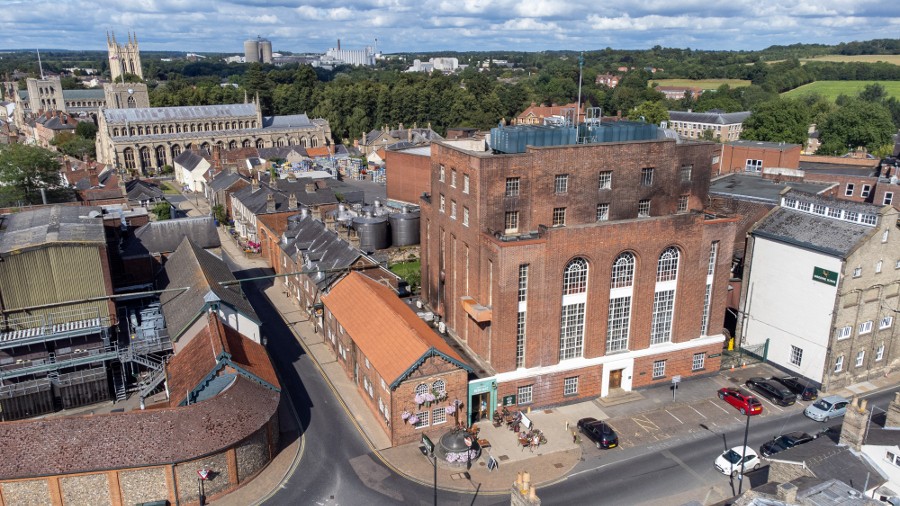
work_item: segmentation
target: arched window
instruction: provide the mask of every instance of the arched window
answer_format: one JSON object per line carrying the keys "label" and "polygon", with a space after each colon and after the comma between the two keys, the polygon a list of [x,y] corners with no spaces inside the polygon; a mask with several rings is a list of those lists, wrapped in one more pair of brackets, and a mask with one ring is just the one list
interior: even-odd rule
{"label": "arched window", "polygon": [[156,166],[159,168],[166,164],[166,150],[164,146],[156,146]]}
{"label": "arched window", "polygon": [[613,263],[611,281],[611,288],[617,288],[632,286],[634,277],[635,259],[634,255],[628,251],[619,255]]}
{"label": "arched window", "polygon": [[242,147],[247,148],[251,146],[252,144],[250,139],[244,139],[242,142]]}
{"label": "arched window", "polygon": [[127,100],[127,107],[130,108],[136,108],[136,102],[134,97],[130,95],[129,96]]}
{"label": "arched window", "polygon": [[302,137],[301,140],[301,145],[305,148],[310,147],[310,146],[308,138],[304,137]]}
{"label": "arched window", "polygon": [[588,265],[586,261],[582,258],[575,258],[565,267],[563,278],[563,295],[568,295],[582,293],[586,292]]}
{"label": "arched window", "polygon": [[125,167],[127,169],[133,169],[136,167],[135,163],[134,150],[131,148],[126,148],[123,152]]}
{"label": "arched window", "polygon": [[144,146],[140,148],[140,152],[142,168],[146,169],[150,167],[152,163],[151,158],[151,151],[149,147]]}
{"label": "arched window", "polygon": [[256,147],[257,149],[261,149],[265,147],[265,143],[264,143],[263,139],[257,139],[255,142]]}
{"label": "arched window", "polygon": [[237,148],[237,141],[235,140],[233,140],[229,142],[228,147],[231,151],[232,150]]}
{"label": "arched window", "polygon": [[205,152],[210,153],[210,144],[207,142],[203,142],[200,146],[200,150]]}
{"label": "arched window", "polygon": [[277,142],[277,146],[280,147],[284,147],[284,138],[279,138]]}
{"label": "arched window", "polygon": [[657,272],[657,282],[671,281],[676,279],[678,274],[679,252],[677,248],[673,247],[669,247],[660,255]]}
{"label": "arched window", "polygon": [[440,379],[434,381],[432,385],[432,392],[438,397],[443,397],[446,392],[446,386],[444,380]]}
{"label": "arched window", "polygon": [[181,154],[181,147],[176,144],[171,147],[171,151],[172,157],[173,160]]}
{"label": "arched window", "polygon": [[113,131],[113,136],[115,137],[119,136],[119,130],[118,128],[114,128]]}
{"label": "arched window", "polygon": [[317,138],[313,137],[312,139],[311,137],[311,146],[313,147],[317,147],[318,143],[318,142]]}
{"label": "arched window", "polygon": [[428,385],[424,383],[417,385],[416,390],[416,395],[424,395],[429,392]]}
{"label": "arched window", "polygon": [[586,260],[580,257],[572,260],[565,267],[563,274],[563,291],[560,326],[559,360],[565,360],[583,356],[584,330],[585,320],[588,264]]}
{"label": "arched window", "polygon": [[242,120],[238,122],[238,127],[239,129],[243,129],[244,127],[244,123]]}

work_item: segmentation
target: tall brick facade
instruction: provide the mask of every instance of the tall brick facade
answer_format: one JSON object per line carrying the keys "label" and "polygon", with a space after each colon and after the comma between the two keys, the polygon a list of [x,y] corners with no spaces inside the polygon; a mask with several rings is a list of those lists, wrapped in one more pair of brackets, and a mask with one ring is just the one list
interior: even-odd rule
{"label": "tall brick facade", "polygon": [[[451,334],[495,369],[499,396],[531,394],[531,401],[518,404],[554,405],[606,394],[616,386],[626,389],[670,381],[673,375],[689,376],[717,370],[722,343],[721,328],[735,229],[734,220],[708,219],[701,211],[706,204],[712,158],[719,151],[713,143],[678,144],[671,140],[534,148],[530,146],[524,154],[500,155],[465,150],[448,141],[432,144],[431,196],[422,200],[422,297],[443,317]],[[613,263],[623,252],[634,256],[633,282],[628,288],[630,316],[625,315],[625,345],[609,346],[610,299],[620,300],[623,288],[612,288]],[[564,295],[564,272],[574,261],[587,267],[579,296]],[[659,258],[672,247],[677,251],[677,278],[657,282]],[[667,290],[674,300],[669,318],[660,310],[654,326],[655,298]],[[563,313],[568,311],[566,346],[562,346]],[[574,299],[581,307],[582,321],[569,305]],[[717,249],[710,274],[710,251],[714,242]],[[712,292],[705,310],[707,284]],[[659,330],[670,322],[671,332]]]}

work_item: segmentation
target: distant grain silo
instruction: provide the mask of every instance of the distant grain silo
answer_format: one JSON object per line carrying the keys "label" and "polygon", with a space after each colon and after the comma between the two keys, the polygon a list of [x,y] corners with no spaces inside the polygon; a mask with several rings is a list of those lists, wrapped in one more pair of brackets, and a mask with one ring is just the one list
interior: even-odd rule
{"label": "distant grain silo", "polygon": [[260,61],[260,45],[258,39],[252,39],[244,41],[245,63],[256,63]]}
{"label": "distant grain silo", "polygon": [[264,39],[260,39],[258,43],[259,45],[260,62],[265,63],[272,63],[272,44],[270,40]]}

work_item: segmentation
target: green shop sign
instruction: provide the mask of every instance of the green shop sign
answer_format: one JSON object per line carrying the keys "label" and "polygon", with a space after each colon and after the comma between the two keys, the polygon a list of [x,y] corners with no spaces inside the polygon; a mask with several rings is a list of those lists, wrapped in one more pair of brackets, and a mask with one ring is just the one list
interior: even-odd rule
{"label": "green shop sign", "polygon": [[814,267],[814,270],[812,278],[813,280],[833,286],[837,286],[838,273],[831,271],[818,267]]}

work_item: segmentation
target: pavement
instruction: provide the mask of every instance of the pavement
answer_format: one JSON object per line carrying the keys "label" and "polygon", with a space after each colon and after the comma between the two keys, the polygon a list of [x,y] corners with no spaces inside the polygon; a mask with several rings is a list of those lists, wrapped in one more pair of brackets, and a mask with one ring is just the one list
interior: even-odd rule
{"label": "pavement", "polygon": [[[767,364],[754,364],[741,367],[712,372],[707,376],[682,382],[674,393],[669,384],[563,406],[526,412],[533,425],[544,432],[548,442],[533,450],[520,447],[516,434],[503,427],[496,427],[488,420],[481,421],[479,438],[490,441],[491,446],[483,450],[483,455],[467,469],[450,467],[441,462],[437,463],[437,486],[442,489],[486,495],[505,495],[521,470],[529,472],[536,487],[545,486],[562,480],[580,463],[603,458],[606,452],[626,451],[630,448],[648,446],[679,436],[686,436],[713,428],[722,429],[742,424],[744,420],[735,409],[716,398],[715,391],[726,386],[741,386],[749,378],[755,376],[769,377],[782,372]],[[277,281],[257,285],[278,310],[300,344],[316,363],[350,418],[367,441],[375,457],[399,474],[427,486],[432,486],[435,472],[430,460],[423,456],[417,443],[391,447],[389,439],[374,419],[368,406],[354,383],[346,374],[304,310],[299,307]],[[262,504],[282,486],[303,455],[302,427],[297,423],[285,425],[295,431],[279,454],[258,476],[239,489],[210,503],[224,506]],[[620,435],[620,449],[598,450],[589,440],[574,432],[576,421],[586,416],[606,420]],[[219,231],[223,249],[243,269],[269,267],[258,256],[245,254],[230,235],[220,226]],[[827,393],[850,397],[894,386],[900,382],[900,372]],[[209,215],[209,209],[201,197],[196,210],[191,199],[186,199],[180,206],[190,216]],[[803,411],[806,403],[784,408],[763,400],[765,416],[775,416],[787,410]],[[500,466],[490,471],[486,464],[488,457],[493,457]],[[284,413],[286,417],[294,412],[292,408]]]}

